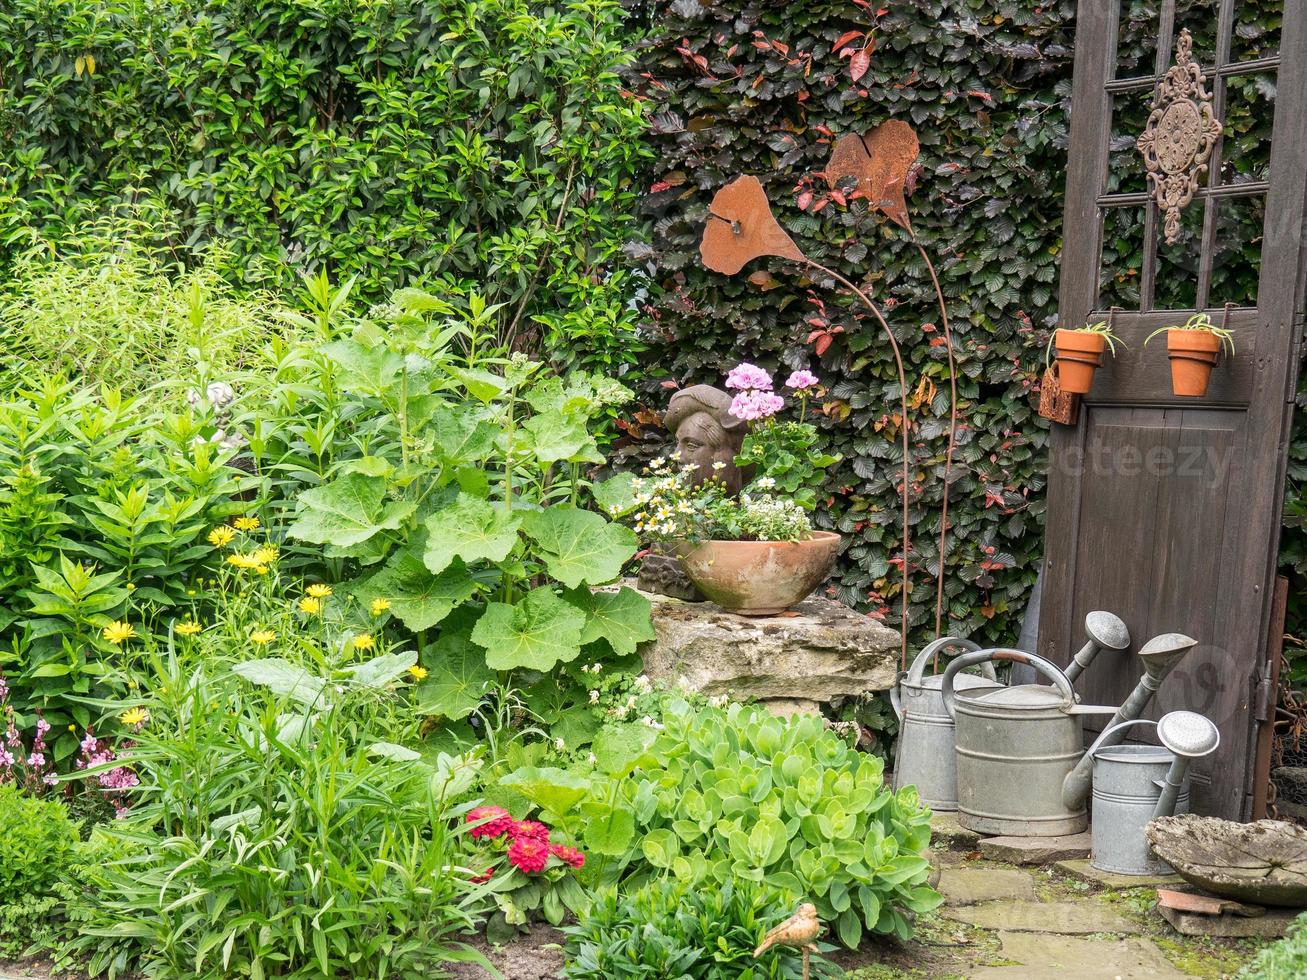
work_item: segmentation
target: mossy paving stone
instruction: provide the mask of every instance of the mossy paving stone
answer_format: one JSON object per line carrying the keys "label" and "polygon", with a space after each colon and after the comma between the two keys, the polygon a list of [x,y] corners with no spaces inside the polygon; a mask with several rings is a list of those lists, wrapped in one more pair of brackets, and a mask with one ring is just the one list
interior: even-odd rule
{"label": "mossy paving stone", "polygon": [[944,896],[946,904],[952,906],[964,906],[996,900],[1009,900],[1029,902],[1037,901],[1034,879],[1029,873],[1015,869],[980,866],[967,867],[943,867],[937,890]]}
{"label": "mossy paving stone", "polygon": [[1142,925],[1097,902],[1041,902],[1026,900],[1006,900],[989,902],[960,908],[947,908],[943,913],[945,917],[983,928],[1015,932],[1029,932],[1070,935],[1101,933],[1139,934],[1145,931]]}
{"label": "mossy paving stone", "polygon": [[1023,980],[1054,976],[1061,980],[1139,980],[1146,978],[1169,980],[1188,976],[1175,968],[1152,941],[1136,938],[1120,940],[1082,938],[1026,932],[1004,932],[998,934],[1003,946],[998,956],[1010,965],[979,968],[966,973],[973,980],[996,980],[1000,978],[1019,978]]}

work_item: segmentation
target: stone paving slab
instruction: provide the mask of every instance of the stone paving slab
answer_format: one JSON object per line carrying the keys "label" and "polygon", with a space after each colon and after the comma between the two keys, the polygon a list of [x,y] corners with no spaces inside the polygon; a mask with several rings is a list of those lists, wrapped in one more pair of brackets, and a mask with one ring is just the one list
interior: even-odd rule
{"label": "stone paving slab", "polygon": [[1112,889],[1124,889],[1146,887],[1163,887],[1183,883],[1183,879],[1176,874],[1156,875],[1126,875],[1103,871],[1093,868],[1088,860],[1067,860],[1056,862],[1056,868],[1080,880]]}
{"label": "stone paving slab", "polygon": [[999,932],[1003,950],[997,955],[1016,964],[975,969],[966,974],[973,980],[1030,980],[1053,977],[1062,980],[1174,980],[1188,976],[1172,966],[1157,946],[1147,939],[1099,940],[1021,932]]}
{"label": "stone paving slab", "polygon": [[1056,837],[1014,837],[1006,836],[982,838],[979,843],[979,849],[983,858],[1019,865],[1048,865],[1059,861],[1089,858],[1093,838],[1087,830],[1079,834]]}
{"label": "stone paving slab", "polygon": [[1003,899],[1028,902],[1038,902],[1034,881],[1029,873],[1015,869],[984,867],[946,867],[942,871],[937,888],[950,906],[963,906]]}
{"label": "stone paving slab", "polygon": [[975,850],[981,836],[976,832],[966,829],[959,825],[956,812],[937,812],[932,814],[930,822],[932,837],[932,841],[943,843],[950,849],[966,851]]}
{"label": "stone paving slab", "polygon": [[1279,938],[1284,935],[1288,927],[1300,913],[1300,910],[1269,910],[1262,916],[1250,917],[1227,914],[1216,916],[1188,913],[1172,909],[1159,907],[1158,911],[1177,932],[1189,936]]}
{"label": "stone paving slab", "polygon": [[1139,923],[1123,916],[1102,903],[1094,901],[1041,903],[1027,900],[990,901],[961,908],[945,908],[944,917],[986,929],[1066,935],[1079,935],[1095,933],[1139,934],[1145,931]]}

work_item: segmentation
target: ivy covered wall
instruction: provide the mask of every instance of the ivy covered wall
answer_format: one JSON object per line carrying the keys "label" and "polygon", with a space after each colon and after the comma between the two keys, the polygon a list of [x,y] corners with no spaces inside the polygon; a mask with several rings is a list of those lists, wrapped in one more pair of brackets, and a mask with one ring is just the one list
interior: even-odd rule
{"label": "ivy covered wall", "polygon": [[834,139],[893,118],[912,123],[922,144],[909,204],[916,236],[936,265],[947,301],[959,364],[960,424],[950,494],[945,631],[1011,641],[1040,562],[1046,428],[1033,412],[1032,391],[1042,366],[1041,339],[1055,318],[1074,4],[1061,0],[1040,6],[991,0],[930,0],[877,4],[806,1],[783,4],[660,4],[631,82],[647,101],[657,159],[643,202],[653,226],[652,248],[642,254],[654,282],[645,310],[649,405],[662,405],[666,383],[716,381],[736,360],[814,369],[829,387],[824,426],[832,450],[842,454],[820,520],[850,538],[833,586],[839,599],[895,618],[899,602],[897,480],[900,457],[899,393],[891,354],[872,319],[829,283],[810,282],[781,260],[760,260],[729,280],[702,268],[696,250],[709,201],[718,187],[739,173],[762,178],[777,216],[807,255],[865,286],[884,305],[908,361],[914,473],[910,489],[912,625],[918,635],[933,634],[943,462],[948,430],[948,381],[940,318],[926,266],[906,233],[855,202],[848,208],[832,197],[821,177]]}

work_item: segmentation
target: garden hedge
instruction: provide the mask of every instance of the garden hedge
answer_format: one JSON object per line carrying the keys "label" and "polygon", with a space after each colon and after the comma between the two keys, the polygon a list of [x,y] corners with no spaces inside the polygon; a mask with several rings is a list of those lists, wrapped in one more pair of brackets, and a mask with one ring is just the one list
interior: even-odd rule
{"label": "garden hedge", "polygon": [[0,6],[0,275],[8,271],[6,256],[31,246],[73,248],[110,217],[109,238],[123,225],[156,237],[183,257],[189,248],[218,240],[231,245],[232,269],[245,282],[285,287],[324,267],[339,280],[358,274],[357,298],[378,299],[398,284],[443,281],[445,291],[477,289],[490,302],[501,303],[500,329],[533,336],[564,355],[574,345],[595,366],[628,359],[633,345],[626,306],[631,286],[613,261],[627,228],[634,167],[643,152],[639,103],[621,88],[614,70],[626,60],[622,11],[616,0],[585,0],[555,7],[523,0],[12,0]]}

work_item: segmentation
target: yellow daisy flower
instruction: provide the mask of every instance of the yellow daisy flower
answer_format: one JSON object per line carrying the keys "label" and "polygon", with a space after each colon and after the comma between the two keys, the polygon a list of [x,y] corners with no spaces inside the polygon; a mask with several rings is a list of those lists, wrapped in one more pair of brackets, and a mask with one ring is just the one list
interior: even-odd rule
{"label": "yellow daisy flower", "polygon": [[114,644],[120,644],[137,636],[133,627],[125,621],[114,621],[102,629],[102,634],[105,639]]}
{"label": "yellow daisy flower", "polygon": [[198,634],[202,629],[201,624],[193,621],[187,621],[175,625],[175,632],[185,636],[192,636]]}
{"label": "yellow daisy flower", "polygon": [[235,532],[232,528],[225,525],[220,525],[212,529],[207,536],[209,543],[215,548],[222,548],[231,543],[235,536]]}
{"label": "yellow daisy flower", "polygon": [[267,565],[276,561],[279,557],[279,549],[273,546],[264,545],[255,550],[251,556],[255,563],[259,565]]}
{"label": "yellow daisy flower", "polygon": [[260,526],[260,521],[257,517],[243,516],[235,519],[233,522],[234,527],[238,530],[247,532],[257,530]]}
{"label": "yellow daisy flower", "polygon": [[306,589],[307,595],[314,598],[321,599],[331,596],[333,593],[330,586],[323,584],[311,584]]}
{"label": "yellow daisy flower", "polygon": [[322,610],[322,603],[320,599],[310,596],[304,596],[298,602],[298,609],[303,613],[310,615],[318,615]]}
{"label": "yellow daisy flower", "polygon": [[408,668],[408,672],[415,680],[420,681],[424,679],[428,676],[428,670],[418,665],[415,665]]}
{"label": "yellow daisy flower", "polygon": [[131,727],[142,725],[148,722],[150,716],[147,710],[142,707],[135,707],[126,711],[119,716],[119,720],[123,725]]}
{"label": "yellow daisy flower", "polygon": [[266,565],[258,565],[253,569],[257,575],[266,575],[269,571],[269,567]]}
{"label": "yellow daisy flower", "polygon": [[355,636],[352,641],[353,649],[362,650],[372,650],[375,646],[375,639],[370,633],[362,633]]}
{"label": "yellow daisy flower", "polygon": [[256,568],[263,563],[257,560],[257,553],[254,555],[249,555],[242,553],[233,553],[227,557],[227,562],[238,568],[249,570]]}
{"label": "yellow daisy flower", "polygon": [[277,635],[275,631],[264,629],[251,631],[249,638],[254,645],[264,646],[275,640]]}
{"label": "yellow daisy flower", "polygon": [[386,611],[390,609],[391,605],[389,600],[382,598],[374,598],[371,603],[371,613],[374,617],[379,616]]}

